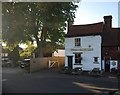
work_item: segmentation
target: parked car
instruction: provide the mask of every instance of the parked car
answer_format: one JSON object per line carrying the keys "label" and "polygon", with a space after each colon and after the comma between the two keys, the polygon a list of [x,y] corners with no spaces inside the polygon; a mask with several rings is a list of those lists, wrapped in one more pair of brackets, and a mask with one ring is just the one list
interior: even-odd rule
{"label": "parked car", "polygon": [[25,59],[21,62],[20,67],[22,68],[29,67],[30,63],[30,59]]}

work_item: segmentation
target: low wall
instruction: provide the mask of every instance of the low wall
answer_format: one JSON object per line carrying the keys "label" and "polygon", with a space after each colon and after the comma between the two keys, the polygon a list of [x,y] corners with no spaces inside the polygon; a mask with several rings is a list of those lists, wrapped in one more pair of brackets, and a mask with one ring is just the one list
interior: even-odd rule
{"label": "low wall", "polygon": [[48,61],[58,61],[59,63],[59,68],[60,68],[64,66],[65,58],[63,57],[45,57],[41,58],[36,58],[31,60],[30,65],[30,72],[33,72],[38,71],[44,69],[48,69],[49,67],[48,63],[50,62]]}

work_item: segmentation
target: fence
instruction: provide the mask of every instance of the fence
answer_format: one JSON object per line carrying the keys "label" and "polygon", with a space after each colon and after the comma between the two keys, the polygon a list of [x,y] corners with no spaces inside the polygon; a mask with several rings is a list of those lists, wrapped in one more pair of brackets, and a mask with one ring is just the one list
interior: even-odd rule
{"label": "fence", "polygon": [[64,66],[65,58],[63,57],[44,57],[42,58],[36,58],[31,60],[30,65],[30,72],[33,72],[38,71],[43,69],[56,68],[60,68]]}

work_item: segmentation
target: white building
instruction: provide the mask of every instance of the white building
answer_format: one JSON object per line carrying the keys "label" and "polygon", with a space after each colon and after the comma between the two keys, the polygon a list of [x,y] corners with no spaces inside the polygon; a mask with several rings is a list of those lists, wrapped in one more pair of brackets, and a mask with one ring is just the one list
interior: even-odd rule
{"label": "white building", "polygon": [[92,35],[90,36],[83,36],[75,37],[65,38],[65,51],[66,49],[65,53],[66,57],[65,58],[65,66],[69,66],[74,69],[74,68],[78,67],[82,67],[82,70],[90,70],[96,67],[99,67],[97,68],[101,67],[101,36],[97,35],[93,36]]}
{"label": "white building", "polygon": [[[69,66],[72,70],[73,69],[77,67],[81,67],[82,69],[83,70],[88,71],[93,69],[94,68],[99,68],[100,70],[111,71],[112,68],[117,68],[117,64],[118,57],[117,55],[118,51],[117,49],[120,43],[117,42],[120,42],[119,36],[117,36],[120,31],[120,29],[118,28],[114,29],[111,24],[112,18],[112,16],[104,16],[104,22],[100,22],[91,24],[81,25],[72,25],[71,22],[68,22],[68,31],[66,35],[65,36],[65,66]],[[113,63],[113,62],[115,63],[114,66],[115,67],[111,66]],[[111,39],[113,40],[110,40]],[[113,50],[115,51],[112,51]]]}
{"label": "white building", "polygon": [[59,49],[53,53],[52,56],[55,57],[65,57],[65,50],[63,49]]}

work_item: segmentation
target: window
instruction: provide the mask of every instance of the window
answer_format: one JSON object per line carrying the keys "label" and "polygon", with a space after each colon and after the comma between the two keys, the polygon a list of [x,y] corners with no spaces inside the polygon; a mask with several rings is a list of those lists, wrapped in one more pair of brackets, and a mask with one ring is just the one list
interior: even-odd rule
{"label": "window", "polygon": [[82,56],[81,58],[81,53],[76,53],[75,56],[75,64],[81,64]]}
{"label": "window", "polygon": [[81,46],[81,39],[79,38],[75,38],[75,46]]}
{"label": "window", "polygon": [[98,57],[94,57],[94,63],[98,63]]}

